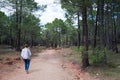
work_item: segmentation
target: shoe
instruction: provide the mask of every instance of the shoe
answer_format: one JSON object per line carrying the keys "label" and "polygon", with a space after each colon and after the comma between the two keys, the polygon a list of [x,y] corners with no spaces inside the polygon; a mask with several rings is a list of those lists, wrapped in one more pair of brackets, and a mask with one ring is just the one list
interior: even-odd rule
{"label": "shoe", "polygon": [[29,74],[29,71],[26,71],[26,74]]}

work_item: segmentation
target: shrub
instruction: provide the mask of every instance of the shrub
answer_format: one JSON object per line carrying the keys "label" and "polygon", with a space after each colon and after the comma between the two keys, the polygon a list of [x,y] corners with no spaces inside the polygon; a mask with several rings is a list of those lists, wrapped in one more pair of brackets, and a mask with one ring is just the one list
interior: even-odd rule
{"label": "shrub", "polygon": [[107,61],[106,56],[106,50],[104,49],[94,48],[96,49],[92,49],[88,50],[89,58],[90,64],[97,65],[102,64],[106,64]]}

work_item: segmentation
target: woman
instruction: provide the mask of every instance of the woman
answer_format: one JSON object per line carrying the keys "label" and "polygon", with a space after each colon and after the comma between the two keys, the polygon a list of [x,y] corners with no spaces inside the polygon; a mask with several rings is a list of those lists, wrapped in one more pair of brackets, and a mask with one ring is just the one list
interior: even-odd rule
{"label": "woman", "polygon": [[29,71],[30,62],[31,52],[29,48],[28,49],[28,44],[25,44],[23,50],[22,48],[21,56],[24,62],[25,66],[25,70],[27,74],[29,73],[28,69]]}

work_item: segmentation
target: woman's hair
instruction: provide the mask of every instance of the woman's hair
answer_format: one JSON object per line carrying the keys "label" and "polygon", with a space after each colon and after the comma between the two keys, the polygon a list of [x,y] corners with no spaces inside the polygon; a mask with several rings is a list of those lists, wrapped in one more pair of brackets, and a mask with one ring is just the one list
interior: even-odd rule
{"label": "woman's hair", "polygon": [[24,47],[28,47],[28,44],[24,44]]}

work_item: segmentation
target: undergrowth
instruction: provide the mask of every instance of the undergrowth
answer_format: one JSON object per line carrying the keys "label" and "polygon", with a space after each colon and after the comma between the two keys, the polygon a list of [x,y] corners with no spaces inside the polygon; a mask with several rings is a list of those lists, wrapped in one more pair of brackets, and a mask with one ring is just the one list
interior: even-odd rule
{"label": "undergrowth", "polygon": [[[89,62],[91,66],[89,68],[88,66],[88,70],[87,68],[88,72],[94,75],[98,74],[105,77],[110,77],[112,80],[113,76],[116,80],[119,80],[120,76],[120,55],[119,53],[117,54],[111,51],[106,49],[107,48],[103,49],[98,49],[100,48],[93,49],[91,46],[88,51],[89,61]],[[72,55],[80,55],[79,58],[80,61],[81,59],[81,53],[83,48],[81,46],[80,48],[76,47],[73,47],[71,48],[74,54]],[[74,57],[74,59],[78,58],[78,56],[76,57]],[[107,78],[106,80],[108,80]]]}

